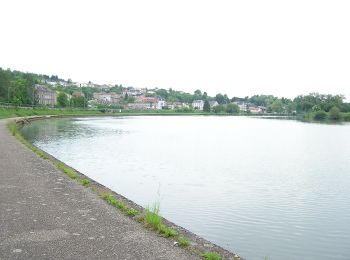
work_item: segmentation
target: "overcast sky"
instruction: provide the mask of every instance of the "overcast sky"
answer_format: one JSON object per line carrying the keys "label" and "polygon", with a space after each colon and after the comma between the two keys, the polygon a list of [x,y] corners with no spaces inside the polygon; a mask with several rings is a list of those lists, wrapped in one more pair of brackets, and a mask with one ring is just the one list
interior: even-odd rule
{"label": "overcast sky", "polygon": [[337,94],[344,94],[350,100],[350,1],[329,0],[251,1],[218,0],[208,1],[174,0],[106,1],[102,0],[90,1],[36,1],[0,0],[0,21],[1,25],[0,50],[0,67],[45,74],[54,74],[72,81],[120,84],[125,86],[170,88],[192,92],[196,89],[201,89],[211,95],[218,93],[227,93],[229,97],[259,94],[270,94],[287,97],[314,92]]}

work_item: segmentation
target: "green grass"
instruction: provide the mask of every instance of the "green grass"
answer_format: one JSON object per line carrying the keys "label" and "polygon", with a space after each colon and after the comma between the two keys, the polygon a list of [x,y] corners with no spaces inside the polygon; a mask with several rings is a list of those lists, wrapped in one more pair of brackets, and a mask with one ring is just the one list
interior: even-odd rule
{"label": "green grass", "polygon": [[[36,108],[32,109],[33,108],[6,108],[2,107],[4,108],[0,108],[0,118],[26,117],[31,116],[58,115],[56,116],[72,116],[95,115],[102,115],[111,114],[111,113],[106,113],[100,110],[82,109],[67,108],[63,109]],[[209,113],[197,112],[179,112],[172,110],[123,110],[122,114],[118,112],[112,113],[113,115],[125,116],[130,115],[205,115]]]}
{"label": "green grass", "polygon": [[161,224],[159,228],[159,232],[165,237],[175,237],[177,234],[177,232],[173,229],[164,225],[165,224]]}
{"label": "green grass", "polygon": [[185,247],[189,246],[189,242],[186,238],[182,237],[179,237],[178,239],[180,248],[181,247]]}
{"label": "green grass", "polygon": [[220,254],[216,252],[206,252],[202,255],[205,260],[222,260],[222,258]]}
{"label": "green grass", "polygon": [[77,179],[79,177],[75,170],[71,168],[66,166],[62,163],[60,162],[56,162],[55,167],[56,165],[56,168],[60,170],[66,174],[69,178],[73,179]]}
{"label": "green grass", "polygon": [[102,193],[101,196],[107,203],[111,205],[120,209],[125,215],[135,217],[133,216],[137,216],[139,213],[138,211],[130,207],[129,207],[120,200],[116,198],[110,193]]}
{"label": "green grass", "polygon": [[22,117],[33,116],[54,115],[102,115],[103,113],[99,110],[93,110],[73,109],[59,109],[37,108],[33,108],[35,109],[29,108],[28,109],[22,108],[0,108],[0,118]]}
{"label": "green grass", "polygon": [[[175,110],[122,110],[122,113],[116,112],[112,113],[108,112],[103,112],[104,110],[83,109],[75,108],[58,108],[54,109],[46,108],[17,108],[8,108],[2,107],[0,110],[0,118],[26,117],[31,116],[43,116],[47,115],[66,116],[85,116],[104,115],[111,115],[126,116],[130,115],[135,116],[143,116],[170,115],[168,116],[175,115],[191,116],[202,115],[219,115],[215,113],[211,112],[195,111],[184,112],[180,112]],[[233,115],[231,114],[225,113],[220,115]]]}
{"label": "green grass", "polygon": [[173,229],[164,225],[162,221],[162,217],[159,214],[159,203],[155,203],[152,208],[146,208],[144,216],[144,222],[146,226],[151,228],[157,231],[166,237],[173,237],[177,236],[177,232]]}
{"label": "green grass", "polygon": [[162,219],[160,215],[159,214],[159,204],[157,203],[156,202],[150,210],[149,206],[147,209],[146,207],[144,219],[146,226],[150,227],[156,230],[160,230],[160,227],[162,223]]}
{"label": "green grass", "polygon": [[81,182],[83,186],[88,187],[92,184],[91,183],[90,180],[86,179],[81,179],[80,182]]}

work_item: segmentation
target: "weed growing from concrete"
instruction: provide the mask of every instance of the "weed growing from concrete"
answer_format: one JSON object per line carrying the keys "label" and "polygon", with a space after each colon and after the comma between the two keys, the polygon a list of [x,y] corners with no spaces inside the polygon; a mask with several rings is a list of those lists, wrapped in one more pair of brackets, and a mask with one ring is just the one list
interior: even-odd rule
{"label": "weed growing from concrete", "polygon": [[159,214],[159,204],[155,203],[151,209],[150,208],[146,208],[144,218],[144,222],[146,226],[158,231],[160,233],[164,236],[167,237],[175,237],[178,233],[173,229],[164,225],[162,221],[162,217]]}
{"label": "weed growing from concrete", "polygon": [[220,254],[216,252],[206,252],[202,255],[205,260],[222,260],[222,258]]}
{"label": "weed growing from concrete", "polygon": [[91,183],[90,180],[86,179],[81,179],[80,182],[81,182],[83,186],[88,187],[92,184]]}
{"label": "weed growing from concrete", "polygon": [[175,237],[177,234],[177,232],[173,229],[164,225],[165,224],[161,224],[159,230],[159,231],[163,236],[168,237]]}
{"label": "weed growing from concrete", "polygon": [[145,220],[145,225],[152,228],[156,230],[160,230],[160,227],[162,223],[162,219],[160,215],[159,214],[159,204],[155,203],[151,209],[148,206],[145,211],[144,222]]}
{"label": "weed growing from concrete", "polygon": [[78,174],[72,169],[66,166],[60,162],[56,162],[56,168],[62,171],[69,177],[72,179],[76,179],[78,178]]}
{"label": "weed growing from concrete", "polygon": [[139,212],[138,211],[134,209],[129,207],[120,200],[119,200],[116,198],[110,193],[103,193],[102,196],[103,199],[109,204],[120,209],[125,215],[131,216],[133,217],[139,214]]}
{"label": "weed growing from concrete", "polygon": [[185,247],[189,246],[189,241],[187,239],[183,237],[179,237],[178,239],[179,243],[179,246],[184,247]]}

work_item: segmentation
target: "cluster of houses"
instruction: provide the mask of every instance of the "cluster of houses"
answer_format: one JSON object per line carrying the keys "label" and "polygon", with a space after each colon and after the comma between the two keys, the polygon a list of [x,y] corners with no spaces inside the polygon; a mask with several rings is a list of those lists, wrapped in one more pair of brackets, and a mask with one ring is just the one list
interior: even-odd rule
{"label": "cluster of houses", "polygon": [[161,98],[154,97],[138,96],[133,103],[128,103],[127,106],[128,109],[144,110],[151,109],[156,110],[167,109],[171,109],[190,108],[189,104],[181,102],[168,102]]}
{"label": "cluster of houses", "polygon": [[253,114],[265,113],[266,111],[266,107],[264,106],[257,106],[251,103],[245,102],[235,102],[238,106],[239,107],[241,112],[249,112]]}
{"label": "cluster of houses", "polygon": [[[133,97],[133,102],[130,102],[123,107],[132,110],[150,110],[172,109],[170,110],[178,109],[191,108],[202,111],[204,107],[205,100],[194,100],[191,104],[177,101],[173,102],[167,101],[159,97],[148,96],[151,95],[155,95],[155,93],[146,89],[138,89],[129,87],[124,89],[121,95],[114,92],[106,92],[102,91],[93,93],[93,99],[88,101],[89,106],[103,105],[106,106],[120,105],[127,96]],[[57,106],[57,100],[58,92],[43,85],[38,84],[34,86],[36,95],[36,101],[39,105],[48,106]],[[260,106],[245,102],[235,102],[239,107],[241,112],[260,113],[266,113],[266,107]],[[66,94],[68,99],[81,96],[85,98],[84,93],[80,91],[75,91],[72,95]],[[219,105],[217,101],[213,100],[208,102],[211,108]]]}
{"label": "cluster of houses", "polygon": [[[265,113],[266,111],[266,107],[262,106],[257,106],[251,103],[245,102],[235,102],[233,103],[237,104],[240,109],[241,112],[249,112],[255,114],[261,113]],[[204,106],[204,100],[194,100],[192,103],[192,108],[194,109],[203,110]],[[212,108],[218,105],[219,105],[217,101],[209,101],[210,108]]]}
{"label": "cluster of houses", "polygon": [[62,80],[55,81],[53,80],[47,80],[43,81],[43,83],[49,85],[54,88],[59,86],[66,87],[74,85],[74,86],[81,87],[89,87],[99,89],[107,89],[113,87],[113,85],[109,84],[101,84],[103,85],[93,83],[91,82],[85,83],[73,82],[69,79],[68,81]]}

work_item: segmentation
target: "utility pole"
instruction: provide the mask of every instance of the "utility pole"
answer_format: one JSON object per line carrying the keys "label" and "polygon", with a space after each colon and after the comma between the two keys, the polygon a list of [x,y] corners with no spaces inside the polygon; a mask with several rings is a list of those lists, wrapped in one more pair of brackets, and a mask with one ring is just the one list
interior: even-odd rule
{"label": "utility pole", "polygon": [[32,100],[32,108],[34,108],[35,102],[35,87],[33,87]]}
{"label": "utility pole", "polygon": [[8,102],[7,102],[9,106],[10,102],[10,87],[8,87],[8,99],[7,97]]}

